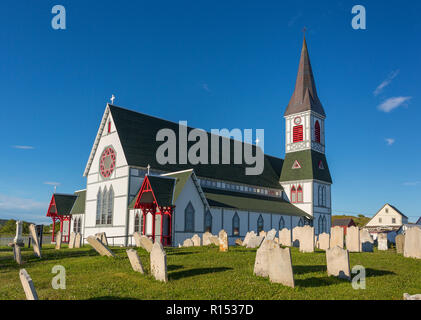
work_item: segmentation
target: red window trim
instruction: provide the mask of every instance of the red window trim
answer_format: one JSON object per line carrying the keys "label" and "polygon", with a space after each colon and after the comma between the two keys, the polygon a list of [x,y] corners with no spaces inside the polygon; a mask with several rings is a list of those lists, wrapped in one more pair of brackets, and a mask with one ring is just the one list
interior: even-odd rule
{"label": "red window trim", "polygon": [[111,133],[111,121],[109,121],[108,124],[108,133]]}
{"label": "red window trim", "polygon": [[[302,203],[304,202],[303,197],[303,190],[301,185],[299,185],[299,187],[297,189],[297,202],[295,203]],[[299,200],[299,195],[301,195],[301,200]]]}
{"label": "red window trim", "polygon": [[291,190],[291,203],[297,203],[297,195],[295,186],[293,186]]}

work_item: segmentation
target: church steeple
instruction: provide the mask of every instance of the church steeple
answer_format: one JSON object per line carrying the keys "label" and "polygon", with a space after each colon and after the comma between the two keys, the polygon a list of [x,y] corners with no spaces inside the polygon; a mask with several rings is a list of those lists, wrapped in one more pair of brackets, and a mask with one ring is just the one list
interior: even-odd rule
{"label": "church steeple", "polygon": [[285,116],[307,111],[313,111],[324,117],[326,116],[322,105],[318,97],[314,78],[310,61],[306,40],[304,35],[303,45],[296,82],[295,89],[284,115]]}

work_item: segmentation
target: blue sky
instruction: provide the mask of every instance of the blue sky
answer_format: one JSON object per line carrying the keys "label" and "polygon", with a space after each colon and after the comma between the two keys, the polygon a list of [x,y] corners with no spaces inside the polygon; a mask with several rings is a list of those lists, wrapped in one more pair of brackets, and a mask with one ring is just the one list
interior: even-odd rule
{"label": "blue sky", "polygon": [[[265,153],[284,157],[284,121],[282,117],[294,88],[302,41],[302,28],[307,27],[307,40],[319,95],[327,114],[327,156],[334,181],[333,194],[333,213],[361,213],[371,216],[387,202],[396,206],[413,220],[421,215],[421,154],[420,107],[421,3],[413,0],[385,1],[189,1],[9,1],[0,2],[1,127],[0,218],[19,218],[37,222],[50,222],[44,218],[53,189],[52,183],[59,183],[58,192],[69,193],[85,187],[84,169],[107,101],[115,93],[117,105],[174,121],[188,120],[189,125],[209,130],[213,128],[265,129]],[[67,30],[54,30],[51,26],[51,8],[58,3],[66,7],[67,14]],[[363,4],[367,11],[367,30],[353,30],[351,8],[357,4]]]}

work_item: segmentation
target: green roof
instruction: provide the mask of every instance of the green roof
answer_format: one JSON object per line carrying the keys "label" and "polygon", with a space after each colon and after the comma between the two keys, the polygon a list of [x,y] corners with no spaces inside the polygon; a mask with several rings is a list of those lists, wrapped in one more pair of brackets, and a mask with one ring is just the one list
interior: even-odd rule
{"label": "green roof", "polygon": [[233,192],[204,188],[205,195],[210,206],[213,207],[227,208],[236,210],[256,212],[261,212],[291,216],[302,216],[313,219],[310,215],[286,201],[282,199],[278,198],[248,194],[244,194]]}
{"label": "green roof", "polygon": [[[258,186],[272,188],[283,190],[279,183],[279,178],[282,166],[282,159],[269,156],[264,156],[264,171],[261,175],[255,176],[250,176],[246,175],[245,170],[249,166],[244,162],[241,164],[234,164],[234,140],[230,138],[231,164],[226,164],[215,165],[211,164],[211,150],[208,150],[208,164],[200,164],[196,165],[186,164],[172,164],[160,165],[156,159],[156,151],[163,143],[156,140],[157,133],[164,128],[173,130],[178,138],[179,130],[179,124],[115,106],[109,104],[109,108],[121,142],[127,162],[129,166],[136,166],[145,168],[149,165],[156,170],[160,170],[164,172],[174,172],[186,170],[193,168],[196,174],[199,178],[211,178],[245,184],[253,186]],[[220,163],[222,163],[222,145],[223,137],[219,137],[220,155]],[[196,142],[187,142],[188,150]],[[179,142],[177,138],[176,150],[179,150]],[[212,135],[207,133],[209,142]],[[187,130],[189,132],[194,129],[189,127]],[[253,146],[254,153],[257,146]],[[211,149],[211,143],[207,144]]]}
{"label": "green roof", "polygon": [[85,212],[86,193],[86,190],[85,190],[74,192],[77,197],[76,201],[75,201],[70,213],[70,214],[74,215],[75,214],[84,214]]}
{"label": "green roof", "polygon": [[77,198],[77,196],[75,195],[61,194],[54,194],[55,203],[57,211],[57,215],[61,216],[66,215],[70,215],[71,213],[72,208]]}
{"label": "green roof", "polygon": [[[332,181],[326,157],[324,154],[311,150],[305,150],[292,153],[287,153],[284,162],[281,176],[280,181],[285,182],[303,180],[310,180],[314,179],[329,183],[332,183]],[[297,169],[292,169],[296,160],[300,164],[301,168]],[[320,161],[322,164],[324,169],[319,169],[319,165]]]}

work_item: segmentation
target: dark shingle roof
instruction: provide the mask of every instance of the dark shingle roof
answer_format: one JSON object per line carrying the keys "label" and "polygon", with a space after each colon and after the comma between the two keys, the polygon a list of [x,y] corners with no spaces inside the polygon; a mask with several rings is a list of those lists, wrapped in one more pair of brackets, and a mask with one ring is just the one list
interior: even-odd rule
{"label": "dark shingle roof", "polygon": [[84,214],[85,212],[86,193],[86,190],[85,190],[74,192],[77,197],[76,201],[75,201],[70,213],[71,214]]}
{"label": "dark shingle roof", "polygon": [[61,194],[54,194],[54,197],[57,210],[57,215],[61,216],[65,215],[69,215],[71,214],[71,210],[77,198],[77,196],[75,195]]}
{"label": "dark shingle roof", "polygon": [[[264,171],[261,175],[255,176],[247,176],[244,169],[249,166],[245,164],[234,164],[234,140],[230,139],[231,149],[231,164],[226,165],[222,164],[218,165],[214,165],[210,164],[211,150],[208,151],[209,159],[208,164],[191,165],[173,164],[160,165],[156,159],[156,152],[158,148],[163,142],[156,141],[157,134],[161,129],[166,128],[173,130],[178,138],[179,128],[178,123],[172,122],[118,107],[109,104],[110,109],[128,164],[132,166],[145,167],[150,164],[153,169],[168,172],[173,172],[185,170],[193,168],[197,176],[203,178],[210,178],[246,184],[248,185],[282,189],[279,183],[279,178],[283,160],[269,156],[265,156],[264,161]],[[220,151],[222,148],[222,139],[227,139],[219,136],[220,144]],[[195,143],[196,142],[188,142],[188,148]],[[207,132],[208,140],[210,141],[211,134]],[[179,142],[177,138],[177,144],[176,149],[178,154],[178,146]],[[188,132],[194,129],[189,127]],[[219,152],[221,158],[223,152]],[[209,148],[211,148],[211,143],[209,143]]]}
{"label": "dark shingle roof", "polygon": [[398,213],[403,216],[403,217],[408,219],[409,218],[394,206],[389,204],[388,205],[392,208]]}
{"label": "dark shingle roof", "polygon": [[[349,218],[345,219],[334,219],[332,223],[332,226],[349,226],[353,221],[353,219]],[[355,223],[354,224],[355,226]]]}
{"label": "dark shingle roof", "polygon": [[159,206],[169,206],[173,204],[173,197],[174,193],[175,179],[169,178],[164,178],[156,176],[147,176]]}

